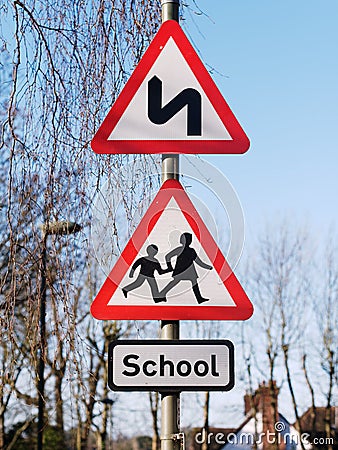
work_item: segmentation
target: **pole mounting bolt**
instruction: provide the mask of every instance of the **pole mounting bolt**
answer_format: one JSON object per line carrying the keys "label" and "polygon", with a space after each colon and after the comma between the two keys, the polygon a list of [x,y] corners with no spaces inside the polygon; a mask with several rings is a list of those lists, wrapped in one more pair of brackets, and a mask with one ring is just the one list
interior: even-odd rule
{"label": "pole mounting bolt", "polygon": [[164,436],[161,436],[160,440],[162,441],[169,440],[173,441],[175,443],[179,443],[180,445],[180,450],[185,450],[185,434],[182,432],[178,432],[180,433],[176,433]]}

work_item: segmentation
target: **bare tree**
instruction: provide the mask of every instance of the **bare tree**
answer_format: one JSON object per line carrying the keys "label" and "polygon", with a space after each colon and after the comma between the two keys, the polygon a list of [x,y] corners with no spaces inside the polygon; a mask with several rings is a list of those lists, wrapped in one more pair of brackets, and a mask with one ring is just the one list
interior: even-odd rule
{"label": "bare tree", "polygon": [[[299,430],[301,430],[300,414],[294,386],[292,371],[290,364],[290,358],[291,352],[297,351],[300,338],[304,333],[306,322],[304,316],[309,296],[308,276],[309,260],[308,256],[309,248],[307,233],[303,230],[294,227],[284,222],[279,226],[267,230],[264,236],[260,239],[257,253],[258,257],[254,260],[254,271],[252,290],[257,295],[256,302],[261,314],[265,338],[269,369],[269,384],[271,391],[271,398],[276,400],[277,394],[274,381],[276,364],[278,359],[282,355],[287,383],[291,397],[297,425]],[[278,412],[274,401],[274,420],[278,422]]]}
{"label": "bare tree", "polygon": [[337,369],[338,365],[338,333],[337,329],[338,315],[338,269],[337,248],[335,244],[335,240],[331,238],[329,243],[327,244],[323,258],[325,262],[323,266],[317,272],[320,276],[321,284],[315,302],[315,312],[316,316],[321,318],[318,322],[320,334],[320,347],[319,347],[321,363],[321,367],[326,377],[326,384],[325,393],[326,397],[325,418],[325,434],[329,443],[327,448],[330,450],[333,448],[330,439],[334,438],[334,433],[331,425],[332,421],[332,416],[333,394],[338,381]]}
{"label": "bare tree", "polygon": [[[264,379],[268,376],[268,385],[271,390],[271,398],[276,399],[275,384],[275,371],[277,363],[277,359],[280,355],[279,336],[280,326],[278,311],[278,300],[276,297],[276,289],[275,268],[273,265],[275,258],[273,245],[271,241],[274,235],[267,232],[264,238],[259,240],[257,254],[253,259],[251,265],[250,289],[255,294],[255,309],[259,311],[262,322],[261,325],[263,332],[262,336],[268,365],[266,371],[264,362],[260,361],[255,361],[258,366],[258,371],[263,374]],[[278,420],[278,413],[275,401],[272,406],[275,423]],[[251,378],[252,364],[250,356],[247,367]],[[252,327],[247,338],[250,339],[250,332],[253,333]],[[278,449],[278,442],[274,444]],[[257,424],[255,424],[256,431],[257,433]]]}
{"label": "bare tree", "polygon": [[149,397],[150,407],[152,418],[152,450],[159,450],[160,448],[160,439],[158,423],[159,401],[159,393],[157,392],[149,392]]}
{"label": "bare tree", "polygon": [[[5,442],[6,428],[12,420],[16,408],[20,408],[28,423],[35,419],[36,412],[37,350],[39,346],[38,307],[41,300],[41,261],[42,235],[38,225],[67,220],[82,224],[83,232],[76,236],[47,239],[46,246],[47,347],[45,352],[46,384],[45,400],[48,412],[46,426],[54,422],[52,411],[55,406],[57,427],[61,431],[70,426],[64,422],[70,414],[76,418],[76,406],[70,396],[79,385],[79,395],[86,412],[85,433],[95,430],[94,409],[98,394],[106,391],[95,379],[103,373],[104,331],[92,346],[97,354],[90,355],[82,341],[92,339],[90,330],[88,289],[81,289],[86,280],[85,266],[92,258],[88,236],[93,197],[111,176],[127,164],[130,178],[135,177],[132,168],[135,161],[143,162],[147,174],[147,156],[123,156],[97,157],[89,148],[90,141],[127,78],[159,26],[160,6],[157,0],[124,0],[79,2],[40,0],[0,2],[2,20],[7,23],[0,33],[2,86],[0,100],[6,115],[1,114],[0,141],[4,197],[1,206],[4,214],[1,263],[1,329],[4,339],[1,348],[2,385],[7,389],[0,389],[0,443],[11,447],[11,442]],[[80,363],[87,358],[92,367],[90,390]],[[107,408],[103,409],[100,436],[104,439]],[[20,401],[15,405],[11,399],[14,393]],[[85,391],[90,393],[88,401],[83,401]],[[20,384],[23,377],[27,380],[24,387]],[[78,417],[83,423],[82,409]],[[123,206],[130,211],[127,201]]]}

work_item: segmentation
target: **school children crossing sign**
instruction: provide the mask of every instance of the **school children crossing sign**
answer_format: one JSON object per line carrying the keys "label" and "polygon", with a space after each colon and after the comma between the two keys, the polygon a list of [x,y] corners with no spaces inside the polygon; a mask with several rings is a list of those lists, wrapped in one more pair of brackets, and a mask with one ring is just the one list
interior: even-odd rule
{"label": "school children crossing sign", "polygon": [[177,180],[168,180],[162,186],[116,263],[92,304],[91,313],[96,319],[107,320],[111,319],[170,320],[247,320],[252,314],[254,308],[182,186]]}
{"label": "school children crossing sign", "polygon": [[92,140],[91,145],[95,153],[245,153],[249,147],[249,140],[200,59],[179,25],[176,21],[169,20],[164,22]]}

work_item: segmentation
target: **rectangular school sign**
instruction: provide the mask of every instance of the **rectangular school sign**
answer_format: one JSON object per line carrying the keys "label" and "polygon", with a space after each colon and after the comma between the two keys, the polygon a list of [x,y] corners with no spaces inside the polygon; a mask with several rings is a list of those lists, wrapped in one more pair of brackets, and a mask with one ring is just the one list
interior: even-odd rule
{"label": "rectangular school sign", "polygon": [[108,383],[110,388],[115,391],[160,391],[164,392],[181,391],[227,391],[232,389],[234,385],[234,345],[228,340],[186,340],[174,341],[152,340],[135,340],[121,341],[117,340],[111,343],[109,347],[108,374]]}

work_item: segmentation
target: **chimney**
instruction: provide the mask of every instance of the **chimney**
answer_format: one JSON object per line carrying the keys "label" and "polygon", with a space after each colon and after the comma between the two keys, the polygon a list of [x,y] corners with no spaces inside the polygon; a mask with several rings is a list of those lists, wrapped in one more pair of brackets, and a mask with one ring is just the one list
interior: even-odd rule
{"label": "chimney", "polygon": [[252,394],[248,393],[246,393],[244,397],[244,414],[246,415],[251,412],[251,409],[252,411],[254,404],[253,406],[253,401],[254,397]]}
{"label": "chimney", "polygon": [[252,413],[250,414],[261,413],[262,415],[262,432],[264,433],[262,441],[263,441],[263,450],[275,450],[278,446],[272,442],[273,439],[266,439],[268,432],[271,437],[276,433],[275,424],[278,420],[278,397],[279,389],[274,380],[267,383],[264,382],[260,384],[258,388],[253,395],[247,394],[244,396],[245,414]]}

